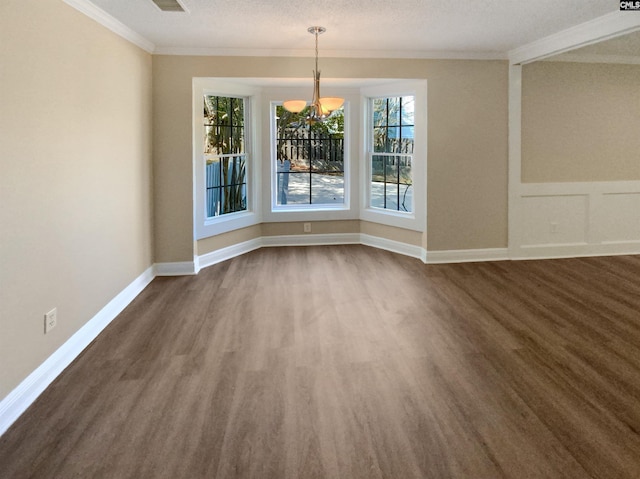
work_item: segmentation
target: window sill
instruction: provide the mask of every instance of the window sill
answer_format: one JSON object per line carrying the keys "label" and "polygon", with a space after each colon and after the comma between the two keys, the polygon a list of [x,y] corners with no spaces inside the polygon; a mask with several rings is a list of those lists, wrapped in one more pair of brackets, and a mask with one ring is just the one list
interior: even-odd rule
{"label": "window sill", "polygon": [[198,240],[254,225],[260,223],[259,215],[251,211],[231,213],[222,216],[205,219],[204,223],[196,227],[196,239]]}

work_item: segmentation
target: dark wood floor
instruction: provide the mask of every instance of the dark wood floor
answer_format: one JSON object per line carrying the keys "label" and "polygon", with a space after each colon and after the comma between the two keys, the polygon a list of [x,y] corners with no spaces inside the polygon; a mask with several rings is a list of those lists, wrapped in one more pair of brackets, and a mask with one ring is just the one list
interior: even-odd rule
{"label": "dark wood floor", "polygon": [[206,269],[196,277],[157,278],[58,379],[0,440],[0,477],[5,478],[475,478],[640,478],[640,260],[639,256],[425,266],[417,260],[362,246],[262,249]]}

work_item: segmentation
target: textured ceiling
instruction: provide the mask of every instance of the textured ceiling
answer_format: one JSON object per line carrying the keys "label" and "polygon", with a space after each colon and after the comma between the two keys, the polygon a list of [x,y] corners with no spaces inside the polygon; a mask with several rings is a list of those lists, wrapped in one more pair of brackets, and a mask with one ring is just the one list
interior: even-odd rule
{"label": "textured ceiling", "polygon": [[619,5],[618,0],[323,0],[179,0],[187,13],[163,12],[149,0],[88,0],[154,44],[157,52],[235,51],[253,53],[268,51],[272,54],[288,55],[313,48],[313,38],[307,31],[307,26],[318,25],[326,27],[328,32],[320,37],[320,51],[324,56],[379,52],[381,56],[397,54],[414,55],[442,52],[476,53],[480,56],[502,53],[617,10]]}

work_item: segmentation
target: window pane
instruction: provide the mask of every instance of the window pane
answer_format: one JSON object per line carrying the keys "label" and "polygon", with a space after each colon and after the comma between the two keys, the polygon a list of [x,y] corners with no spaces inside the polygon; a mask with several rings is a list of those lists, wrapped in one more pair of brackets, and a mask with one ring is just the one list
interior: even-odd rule
{"label": "window pane", "polygon": [[396,183],[398,180],[398,162],[396,156],[385,156],[384,158],[385,162],[384,167],[384,176],[386,182],[391,182]]}
{"label": "window pane", "polygon": [[219,135],[216,127],[210,126],[205,126],[205,139],[204,154],[221,154],[221,152],[218,145],[221,143],[219,139]]}
{"label": "window pane", "polygon": [[392,97],[380,99],[372,99],[373,127],[371,141],[371,162],[370,207],[379,208],[400,211],[412,211],[412,177],[411,164],[414,141],[414,96],[406,97]]}
{"label": "window pane", "polygon": [[306,120],[308,108],[299,113],[288,112],[278,105],[275,109],[276,119],[276,158],[275,163],[277,182],[276,205],[309,204],[327,204],[344,203],[344,112],[342,108],[336,111],[324,121],[308,124]]}
{"label": "window pane", "polygon": [[372,181],[370,186],[371,190],[370,195],[371,193],[371,206],[375,208],[384,208],[384,182],[378,181]]}
{"label": "window pane", "polygon": [[408,97],[401,97],[402,103],[402,110],[401,125],[407,125],[414,126],[414,99],[413,95]]}
{"label": "window pane", "polygon": [[231,103],[232,99],[227,97],[216,97],[217,101],[217,124],[227,126],[231,126]]}
{"label": "window pane", "polygon": [[388,133],[388,139],[386,149],[385,151],[391,153],[395,153],[399,152],[400,148],[401,140],[401,128],[397,127],[390,127]]}
{"label": "window pane", "polygon": [[244,100],[240,98],[224,97],[204,95],[204,110],[205,140],[204,152],[207,154],[223,154],[242,153],[245,151],[244,132]]}
{"label": "window pane", "polygon": [[312,204],[340,204],[344,203],[344,178],[343,174],[312,174],[311,177]]}
{"label": "window pane", "polygon": [[373,136],[373,140],[374,152],[387,152],[388,148],[388,130],[385,126],[380,128],[374,128]]}
{"label": "window pane", "polygon": [[413,186],[410,184],[402,184],[402,182],[399,186],[400,190],[399,202],[399,211],[412,212],[412,200]]}
{"label": "window pane", "polygon": [[385,168],[384,170],[385,162],[385,156],[373,155],[372,158],[371,172],[372,176],[371,180],[375,182],[384,182],[384,178]]}
{"label": "window pane", "polygon": [[387,209],[398,210],[398,185],[394,183],[385,183],[385,191],[386,203],[385,208]]}
{"label": "window pane", "polygon": [[387,99],[373,99],[372,106],[373,104],[373,123],[374,127],[387,126],[387,107],[386,109]]}
{"label": "window pane", "polygon": [[206,165],[206,174],[205,178],[206,184],[206,197],[207,217],[212,217],[228,213],[247,210],[246,185],[246,158],[243,156],[226,157],[207,160]]}
{"label": "window pane", "polygon": [[210,125],[217,124],[217,116],[216,97],[209,96],[205,95],[204,98],[204,125]]}
{"label": "window pane", "polygon": [[400,183],[408,184],[412,184],[411,160],[411,157],[405,156],[399,158],[399,165]]}
{"label": "window pane", "polygon": [[232,127],[230,132],[231,136],[229,143],[230,145],[230,149],[229,153],[244,153],[245,149],[244,142],[244,128],[240,127]]}
{"label": "window pane", "polygon": [[400,125],[400,109],[401,103],[400,98],[387,98],[387,111],[388,125]]}
{"label": "window pane", "polygon": [[220,161],[218,159],[207,161],[206,166],[206,195],[207,217],[211,217],[219,215],[220,198],[221,188]]}
{"label": "window pane", "polygon": [[244,127],[244,100],[240,98],[233,98],[234,101],[233,106],[233,111],[232,122],[234,126],[240,127]]}
{"label": "window pane", "polygon": [[283,173],[278,174],[279,186],[281,177],[283,186],[286,185],[279,193],[277,204],[279,205],[292,204],[310,204],[310,184],[309,173]]}
{"label": "window pane", "polygon": [[414,134],[414,127],[402,127],[401,139],[401,143],[399,147],[398,153],[413,154],[413,150],[414,140],[413,136]]}

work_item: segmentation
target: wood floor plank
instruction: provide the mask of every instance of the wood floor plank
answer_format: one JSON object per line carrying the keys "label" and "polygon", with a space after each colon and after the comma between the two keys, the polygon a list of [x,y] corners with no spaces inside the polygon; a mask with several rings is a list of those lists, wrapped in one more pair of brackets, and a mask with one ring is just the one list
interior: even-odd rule
{"label": "wood floor plank", "polygon": [[0,439],[0,478],[306,478],[392,478],[459,479],[532,478],[637,479],[640,475],[640,256],[535,261],[426,265],[414,259],[363,246],[264,248],[210,267],[193,276],[156,278],[44,393]]}

